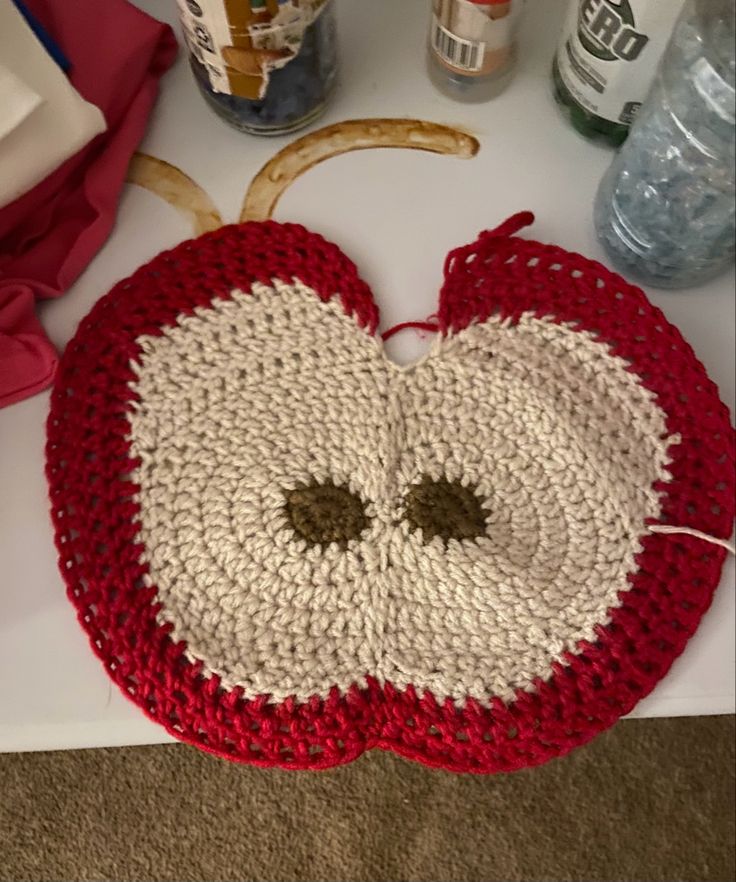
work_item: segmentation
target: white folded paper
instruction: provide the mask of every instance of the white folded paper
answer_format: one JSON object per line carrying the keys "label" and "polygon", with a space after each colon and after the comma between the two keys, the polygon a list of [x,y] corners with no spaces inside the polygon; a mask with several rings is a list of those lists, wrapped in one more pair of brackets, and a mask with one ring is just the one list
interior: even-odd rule
{"label": "white folded paper", "polygon": [[0,0],[0,208],[32,188],[107,127],[100,109],[82,98],[36,37],[12,2]]}
{"label": "white folded paper", "polygon": [[40,95],[31,88],[10,70],[0,64],[0,140],[6,136],[20,125],[43,101]]}

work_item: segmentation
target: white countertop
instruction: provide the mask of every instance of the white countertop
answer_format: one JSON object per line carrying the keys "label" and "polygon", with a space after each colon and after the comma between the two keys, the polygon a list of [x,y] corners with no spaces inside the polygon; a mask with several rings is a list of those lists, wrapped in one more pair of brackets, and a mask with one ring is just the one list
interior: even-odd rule
{"label": "white countertop", "polygon": [[[482,143],[478,157],[468,161],[410,151],[385,150],[346,154],[317,167],[292,185],[278,207],[275,219],[299,221],[339,243],[374,289],[385,329],[401,321],[424,318],[435,310],[445,253],[521,209],[533,209],[538,222],[523,234],[604,260],[592,229],[592,201],[598,181],[611,158],[611,151],[585,143],[559,115],[551,97],[549,69],[564,0],[529,0],[519,71],[509,90],[490,104],[465,107],[435,93],[424,72],[423,47],[429,0],[338,0],[343,62],[341,87],[320,125],[358,117],[409,116],[458,126],[474,133]],[[0,750],[7,751],[164,742],[171,739],[120,694],[88,647],[57,570],[43,469],[44,429],[49,393],[0,410]],[[226,221],[235,220],[251,176],[289,139],[257,139],[233,131],[211,113],[197,93],[183,54],[167,77],[142,149],[183,169],[211,195]],[[62,349],[91,305],[114,284],[157,253],[192,235],[183,219],[150,193],[127,186],[113,235],[78,283],[62,299],[42,305],[41,317],[54,343]],[[734,559],[729,560],[712,607],[686,651],[652,695],[636,708],[636,717],[733,713],[735,708]],[[652,300],[679,326],[734,409],[734,278],[732,272],[701,288],[677,292],[649,292]],[[389,352],[400,361],[416,357],[426,344],[407,331],[388,343]],[[138,4],[159,18],[175,21],[175,0],[142,0]]]}

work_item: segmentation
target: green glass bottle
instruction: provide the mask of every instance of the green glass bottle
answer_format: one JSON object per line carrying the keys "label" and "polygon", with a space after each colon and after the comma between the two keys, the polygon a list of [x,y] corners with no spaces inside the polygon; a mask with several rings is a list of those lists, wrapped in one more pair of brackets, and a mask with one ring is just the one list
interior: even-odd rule
{"label": "green glass bottle", "polygon": [[571,0],[561,40],[554,60],[552,73],[556,99],[575,129],[588,138],[619,146],[626,138],[631,124],[652,83],[658,64],[685,0]]}

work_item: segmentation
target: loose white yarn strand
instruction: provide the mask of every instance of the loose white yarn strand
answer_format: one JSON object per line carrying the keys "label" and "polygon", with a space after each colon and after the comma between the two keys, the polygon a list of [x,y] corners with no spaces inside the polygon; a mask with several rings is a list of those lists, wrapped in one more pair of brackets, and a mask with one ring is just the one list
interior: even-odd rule
{"label": "loose white yarn strand", "polygon": [[736,546],[728,541],[711,536],[703,532],[691,528],[661,525],[652,525],[649,528],[652,533],[667,535],[686,535],[700,539],[723,548],[732,555],[736,557]]}

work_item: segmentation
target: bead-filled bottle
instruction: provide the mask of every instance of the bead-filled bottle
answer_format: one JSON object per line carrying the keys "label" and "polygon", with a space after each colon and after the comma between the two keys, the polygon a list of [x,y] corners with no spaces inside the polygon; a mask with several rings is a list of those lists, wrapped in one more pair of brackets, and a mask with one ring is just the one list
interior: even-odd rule
{"label": "bead-filled bottle", "polygon": [[688,0],[663,60],[652,91],[641,110],[628,139],[602,181],[596,201],[595,218],[597,234],[616,266],[627,276],[656,287],[683,287],[697,284],[719,273],[733,261],[736,244],[736,136],[735,63],[736,9],[733,0]]}

